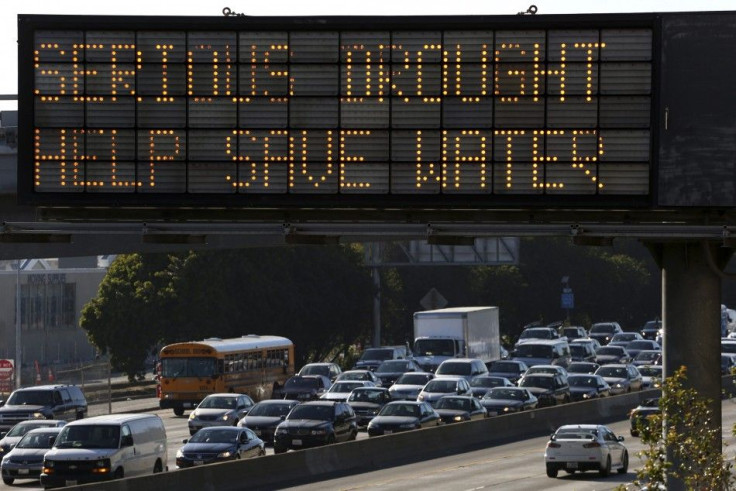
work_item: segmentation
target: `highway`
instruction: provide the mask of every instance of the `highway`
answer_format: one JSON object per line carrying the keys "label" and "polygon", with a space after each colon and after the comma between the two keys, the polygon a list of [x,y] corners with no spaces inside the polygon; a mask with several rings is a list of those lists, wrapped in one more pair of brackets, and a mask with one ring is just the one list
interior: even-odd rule
{"label": "highway", "polygon": [[[562,490],[605,490],[634,481],[636,468],[640,467],[640,460],[634,454],[643,448],[638,438],[630,437],[628,430],[628,420],[609,424],[615,433],[623,436],[631,457],[631,465],[628,473],[623,475],[615,473],[607,478],[600,478],[597,473],[588,473],[569,475],[561,473],[559,478],[554,480],[546,477],[543,459],[546,437],[526,439],[517,442],[402,466],[297,486],[289,489],[302,490],[335,490],[364,489],[401,490],[423,490],[428,488],[440,490],[476,490],[490,488],[509,490],[549,489]],[[165,422],[168,439],[168,464],[170,471],[175,471],[175,455],[184,438],[190,438],[187,426],[187,416],[176,417],[171,410],[154,410]],[[728,445],[726,452],[732,459],[736,453],[736,440],[731,433],[736,420],[736,398],[722,402],[723,418],[723,436]],[[12,486],[0,485],[0,490],[14,489],[43,490],[37,481],[19,481]],[[146,401],[135,401],[129,404],[131,408],[140,409],[146,406]],[[126,410],[123,402],[115,407],[116,412]],[[363,431],[358,438],[368,438]],[[151,403],[155,404],[156,400],[151,398]],[[267,453],[272,454],[270,446]]]}

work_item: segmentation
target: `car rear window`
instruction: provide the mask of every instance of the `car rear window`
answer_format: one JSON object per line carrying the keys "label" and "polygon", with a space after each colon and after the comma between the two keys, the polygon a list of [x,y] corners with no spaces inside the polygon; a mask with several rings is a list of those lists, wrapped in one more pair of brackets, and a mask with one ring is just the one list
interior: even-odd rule
{"label": "car rear window", "polygon": [[588,440],[595,439],[595,434],[592,432],[586,432],[574,431],[576,432],[568,431],[560,431],[555,436],[556,439],[567,439]]}

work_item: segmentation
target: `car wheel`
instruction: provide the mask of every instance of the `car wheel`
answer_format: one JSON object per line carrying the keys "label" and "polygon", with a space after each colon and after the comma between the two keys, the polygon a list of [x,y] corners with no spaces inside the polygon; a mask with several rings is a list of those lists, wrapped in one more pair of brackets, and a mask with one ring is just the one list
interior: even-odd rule
{"label": "car wheel", "polygon": [[124,471],[122,467],[121,467],[117,469],[113,475],[113,479],[123,479],[124,477]]}
{"label": "car wheel", "polygon": [[621,468],[618,469],[618,473],[623,474],[627,473],[628,469],[629,461],[628,452],[624,451]]}
{"label": "car wheel", "polygon": [[259,451],[258,456],[264,456],[266,455],[266,451],[265,448],[261,448]]}
{"label": "car wheel", "polygon": [[603,477],[607,477],[610,475],[611,469],[611,461],[610,456],[611,455],[607,456],[605,466],[600,469],[600,476]]}
{"label": "car wheel", "polygon": [[358,430],[356,429],[351,432],[351,434],[349,440],[357,440]]}
{"label": "car wheel", "polygon": [[566,403],[570,403],[570,398],[569,396],[565,396],[564,401],[562,402]]}
{"label": "car wheel", "polygon": [[552,478],[556,478],[558,473],[558,469],[556,467],[549,465],[547,465],[546,469],[546,473],[548,477]]}
{"label": "car wheel", "polygon": [[326,444],[329,445],[334,444],[336,441],[335,436],[331,434],[327,438]]}
{"label": "car wheel", "polygon": [[12,485],[14,481],[14,478],[12,478],[2,477],[2,481],[7,485]]}
{"label": "car wheel", "polygon": [[154,474],[159,473],[160,473],[163,471],[163,467],[161,461],[159,460],[157,460],[154,466],[153,471]]}
{"label": "car wheel", "polygon": [[184,409],[180,407],[178,407],[173,409],[175,415],[178,416],[182,416],[184,413]]}

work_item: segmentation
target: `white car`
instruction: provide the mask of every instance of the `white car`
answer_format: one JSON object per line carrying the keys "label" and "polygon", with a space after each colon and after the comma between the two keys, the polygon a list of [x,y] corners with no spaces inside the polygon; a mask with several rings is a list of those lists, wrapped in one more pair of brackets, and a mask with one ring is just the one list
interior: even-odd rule
{"label": "white car", "polygon": [[320,398],[322,400],[326,400],[344,402],[346,401],[354,389],[362,387],[376,387],[376,384],[367,380],[349,380],[347,381],[338,381],[333,384],[328,391],[323,394]]}
{"label": "white car", "polygon": [[591,470],[599,472],[602,477],[608,476],[614,469],[623,474],[628,471],[629,458],[627,450],[623,443],[624,437],[615,435],[607,426],[587,424],[583,425],[565,425],[560,427],[550,438],[545,451],[545,460],[547,477],[556,478],[559,471],[563,470],[569,474]]}

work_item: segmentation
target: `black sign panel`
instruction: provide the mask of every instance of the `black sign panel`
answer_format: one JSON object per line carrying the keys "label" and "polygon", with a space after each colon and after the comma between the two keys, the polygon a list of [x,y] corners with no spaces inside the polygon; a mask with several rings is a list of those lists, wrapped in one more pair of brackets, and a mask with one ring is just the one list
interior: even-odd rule
{"label": "black sign panel", "polygon": [[19,195],[24,202],[54,206],[130,205],[280,207],[405,207],[604,206],[651,206],[652,116],[655,39],[653,17],[630,16],[465,17],[437,18],[122,18],[21,16],[20,20],[21,132]]}

